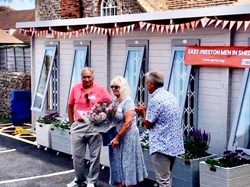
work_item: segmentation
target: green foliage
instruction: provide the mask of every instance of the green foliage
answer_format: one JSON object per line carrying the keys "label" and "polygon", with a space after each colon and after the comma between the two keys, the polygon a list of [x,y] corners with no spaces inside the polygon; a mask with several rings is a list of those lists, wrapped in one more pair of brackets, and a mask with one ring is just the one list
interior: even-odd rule
{"label": "green foliage", "polygon": [[37,122],[47,124],[51,124],[56,121],[59,121],[58,117],[60,117],[58,113],[56,112],[52,113],[46,115],[42,117],[39,117],[37,121]]}
{"label": "green foliage", "polygon": [[211,134],[204,131],[203,132],[199,129],[197,128],[193,128],[193,130],[188,133],[185,133],[184,138],[184,142],[185,152],[186,153],[181,156],[185,159],[192,159],[199,158],[203,157],[208,156],[207,149],[208,151],[211,136],[209,135]]}
{"label": "green foliage", "polygon": [[68,129],[70,129],[70,127],[69,123],[63,120],[59,120],[52,122],[53,126],[56,126],[54,127],[59,128],[63,130]]}
{"label": "green foliage", "polygon": [[227,151],[225,151],[223,157],[218,159],[214,158],[210,158],[205,161],[208,164],[212,167],[218,166],[223,167],[229,167],[229,168],[238,166],[246,164],[250,164],[250,160],[246,158],[242,157],[245,155],[243,151],[239,150],[235,151],[237,152]]}
{"label": "green foliage", "polygon": [[12,121],[11,117],[8,115],[0,115],[0,122],[5,123],[11,123]]}
{"label": "green foliage", "polygon": [[7,6],[0,6],[0,12],[5,11],[13,11],[13,9]]}

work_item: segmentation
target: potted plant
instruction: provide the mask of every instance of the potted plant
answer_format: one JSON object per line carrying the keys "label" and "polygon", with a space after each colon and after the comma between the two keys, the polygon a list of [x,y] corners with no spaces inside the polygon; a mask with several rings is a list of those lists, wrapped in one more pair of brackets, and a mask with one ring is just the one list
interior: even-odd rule
{"label": "potted plant", "polygon": [[58,151],[58,153],[61,152],[68,154],[71,154],[71,149],[70,126],[68,122],[64,120],[57,120],[52,122],[51,133],[51,145],[52,149]]}
{"label": "potted plant", "polygon": [[43,146],[45,147],[45,151],[47,148],[51,148],[51,135],[50,131],[51,131],[52,124],[54,121],[58,121],[59,114],[56,112],[45,115],[46,116],[40,117],[39,117],[37,121],[36,122],[36,141],[38,145],[38,147]]}
{"label": "potted plant", "polygon": [[199,185],[199,162],[208,158],[209,157],[215,157],[216,155],[208,153],[208,150],[211,137],[210,133],[209,133],[198,128],[194,128],[189,132],[185,132],[184,135],[184,144],[185,152],[184,154],[177,157],[175,161],[172,173],[173,182],[173,186],[198,187]]}
{"label": "potted plant", "polygon": [[219,158],[210,158],[205,161],[200,162],[200,186],[213,187],[221,186],[226,187],[235,187],[246,186],[244,187],[250,186],[250,162],[249,158],[245,157],[246,156],[243,151],[235,151],[237,152],[229,151],[225,151],[223,157]]}

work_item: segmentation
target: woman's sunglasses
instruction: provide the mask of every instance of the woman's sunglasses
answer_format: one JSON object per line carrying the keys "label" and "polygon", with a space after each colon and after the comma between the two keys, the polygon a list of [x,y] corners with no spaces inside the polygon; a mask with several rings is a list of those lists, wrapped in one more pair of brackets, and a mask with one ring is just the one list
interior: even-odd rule
{"label": "woman's sunglasses", "polygon": [[116,89],[116,90],[120,88],[120,86],[114,85],[113,86],[112,84],[111,89]]}

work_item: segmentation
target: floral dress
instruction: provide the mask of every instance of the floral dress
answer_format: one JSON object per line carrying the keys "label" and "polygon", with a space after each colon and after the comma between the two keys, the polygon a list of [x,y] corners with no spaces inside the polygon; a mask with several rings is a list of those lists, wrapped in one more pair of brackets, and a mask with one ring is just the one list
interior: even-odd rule
{"label": "floral dress", "polygon": [[[130,128],[126,133],[120,140],[120,143],[118,147],[114,147],[110,146],[109,150],[110,166],[110,184],[114,185],[118,183],[122,183],[127,186],[131,185],[135,185],[139,182],[143,181],[146,176],[147,178],[147,172],[140,143],[139,131],[136,125],[136,120],[135,115],[133,122]],[[125,121],[123,113],[130,110],[134,110],[134,103],[132,99],[128,97],[118,105],[117,111],[115,117],[114,122],[116,125],[116,130],[118,133],[121,128]]]}

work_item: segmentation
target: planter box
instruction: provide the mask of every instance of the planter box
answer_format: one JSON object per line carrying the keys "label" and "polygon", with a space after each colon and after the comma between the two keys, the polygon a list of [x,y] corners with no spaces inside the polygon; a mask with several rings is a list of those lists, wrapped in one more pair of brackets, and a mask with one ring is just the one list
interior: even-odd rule
{"label": "planter box", "polygon": [[148,175],[148,177],[147,178],[151,180],[155,180],[154,181],[156,180],[155,175],[154,169],[152,163],[151,157],[148,150],[143,150],[144,161],[147,169]]}
{"label": "planter box", "polygon": [[50,124],[45,124],[37,122],[36,123],[36,140],[37,144],[48,148],[51,148],[51,129],[52,125]]}
{"label": "planter box", "polygon": [[51,130],[51,146],[53,150],[54,150],[68,154],[71,154],[71,137],[70,130],[66,129],[56,128],[57,127],[52,127]]}
{"label": "planter box", "polygon": [[199,162],[207,159],[208,158],[214,157],[217,155],[213,154],[206,157],[199,158],[195,159],[186,160],[186,161],[181,157],[176,157],[176,159],[173,167],[172,174],[173,186],[176,187],[184,187],[182,186],[189,187],[199,187]]}
{"label": "planter box", "polygon": [[250,165],[248,164],[235,167],[231,168],[224,168],[217,166],[216,166],[212,168],[207,164],[203,161],[204,162],[200,162],[200,186],[203,187],[249,187],[250,185]]}

